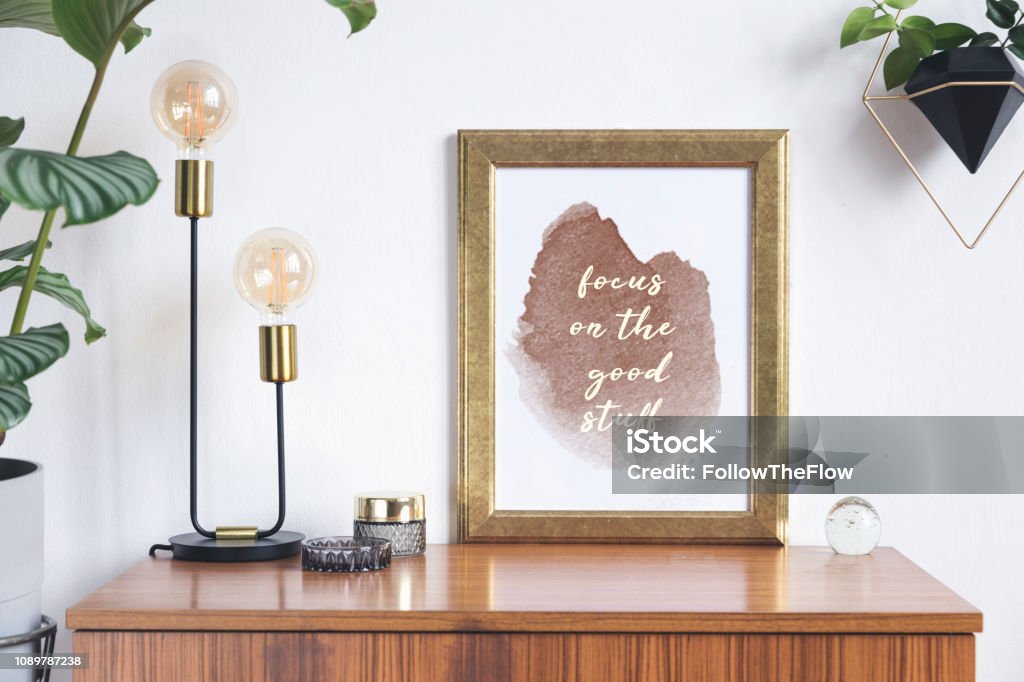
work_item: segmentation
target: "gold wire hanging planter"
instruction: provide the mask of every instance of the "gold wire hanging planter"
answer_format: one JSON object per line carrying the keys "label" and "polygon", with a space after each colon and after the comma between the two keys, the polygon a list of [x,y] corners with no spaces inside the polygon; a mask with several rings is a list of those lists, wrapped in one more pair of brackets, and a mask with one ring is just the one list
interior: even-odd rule
{"label": "gold wire hanging planter", "polygon": [[[1005,86],[1014,88],[1024,94],[1024,87],[1013,81],[957,81],[940,84],[911,94],[895,95],[869,95],[870,91],[892,38],[891,33],[887,35],[864,90],[862,99],[865,106],[886,137],[900,156],[959,240],[967,249],[972,250],[979,244],[1024,178],[1024,169],[1018,176],[973,241],[969,241],[958,227],[902,147],[884,123],[872,105],[873,102],[909,101],[915,98],[950,87]],[[901,12],[897,12],[895,19],[899,19]]]}

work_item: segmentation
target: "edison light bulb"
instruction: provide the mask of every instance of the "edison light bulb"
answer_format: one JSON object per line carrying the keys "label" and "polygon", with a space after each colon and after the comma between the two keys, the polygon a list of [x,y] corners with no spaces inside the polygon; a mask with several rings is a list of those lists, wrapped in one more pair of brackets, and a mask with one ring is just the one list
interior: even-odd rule
{"label": "edison light bulb", "polygon": [[309,298],[316,278],[316,259],[311,247],[305,239],[296,233],[283,228],[269,228],[251,235],[241,246],[235,261],[235,284],[242,297],[261,313],[261,325],[272,326],[293,324],[294,310]]}
{"label": "edison light bulb", "polygon": [[170,67],[159,76],[153,88],[150,101],[152,117],[159,130],[178,145],[180,159],[204,159],[206,148],[223,137],[237,118],[238,93],[231,79],[219,68],[206,62],[191,60],[178,63]]}

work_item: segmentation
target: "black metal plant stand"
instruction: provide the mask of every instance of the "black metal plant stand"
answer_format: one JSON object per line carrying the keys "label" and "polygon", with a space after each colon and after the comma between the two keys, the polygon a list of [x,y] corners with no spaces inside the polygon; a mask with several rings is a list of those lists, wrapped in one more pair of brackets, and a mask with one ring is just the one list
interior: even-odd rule
{"label": "black metal plant stand", "polygon": [[[0,650],[19,645],[30,643],[39,642],[40,646],[38,654],[47,656],[53,654],[57,628],[57,624],[50,616],[43,615],[39,627],[23,634],[0,637]],[[49,682],[50,676],[50,667],[38,668],[34,671],[34,681],[39,682]]]}

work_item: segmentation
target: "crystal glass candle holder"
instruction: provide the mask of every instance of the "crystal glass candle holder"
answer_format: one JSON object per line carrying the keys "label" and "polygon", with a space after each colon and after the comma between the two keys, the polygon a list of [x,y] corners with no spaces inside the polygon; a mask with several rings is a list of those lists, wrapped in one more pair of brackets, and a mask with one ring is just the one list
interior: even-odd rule
{"label": "crystal glass candle holder", "polygon": [[302,570],[333,573],[374,571],[389,567],[392,555],[390,542],[379,538],[367,537],[358,538],[349,536],[331,536],[303,540],[301,550]]}

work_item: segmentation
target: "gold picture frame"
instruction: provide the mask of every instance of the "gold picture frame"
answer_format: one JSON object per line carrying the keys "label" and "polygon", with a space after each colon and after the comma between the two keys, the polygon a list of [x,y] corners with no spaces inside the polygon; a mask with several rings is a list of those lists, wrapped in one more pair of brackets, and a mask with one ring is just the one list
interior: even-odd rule
{"label": "gold picture frame", "polygon": [[[507,167],[749,167],[751,179],[750,324],[750,413],[753,417],[788,414],[788,133],[784,130],[463,130],[458,133],[458,305],[459,422],[458,535],[459,542],[616,542],[785,544],[788,498],[763,484],[752,489],[748,511],[556,511],[495,509],[495,170]],[[777,458],[780,448],[755,448],[754,458]]]}

